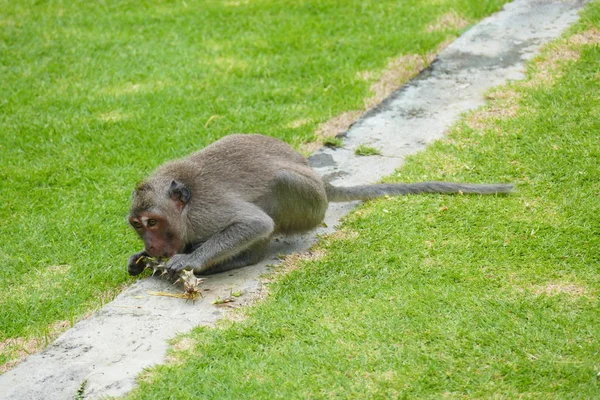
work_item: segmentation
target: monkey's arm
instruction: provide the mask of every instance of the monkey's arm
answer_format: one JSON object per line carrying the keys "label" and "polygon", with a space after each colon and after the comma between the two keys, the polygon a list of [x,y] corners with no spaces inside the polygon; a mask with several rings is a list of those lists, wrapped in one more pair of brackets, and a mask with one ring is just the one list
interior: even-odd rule
{"label": "monkey's arm", "polygon": [[271,237],[274,229],[274,222],[269,216],[253,204],[248,204],[242,212],[238,212],[231,222],[220,231],[212,236],[190,254],[177,254],[168,260],[166,267],[172,277],[182,269],[189,268],[193,269],[195,273],[201,273],[220,263],[228,260],[250,248],[256,243],[267,240]]}

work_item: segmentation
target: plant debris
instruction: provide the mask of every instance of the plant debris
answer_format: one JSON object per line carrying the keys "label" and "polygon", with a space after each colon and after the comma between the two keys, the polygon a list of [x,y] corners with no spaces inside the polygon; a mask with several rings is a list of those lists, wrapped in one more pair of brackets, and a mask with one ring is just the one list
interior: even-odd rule
{"label": "plant debris", "polygon": [[218,297],[212,302],[212,304],[217,305],[230,303],[235,302],[235,298],[231,297],[233,296],[229,296],[224,298]]}
{"label": "plant debris", "polygon": [[188,297],[185,297],[194,301],[202,295],[198,287],[203,280],[203,279],[195,277],[193,270],[184,270],[179,273],[179,277],[175,283],[182,282],[184,289],[184,295]]}
{"label": "plant debris", "polygon": [[[184,293],[180,295],[163,292],[149,292],[150,294],[163,296],[183,298],[187,300],[192,300],[192,302],[203,296],[202,295],[198,285],[205,279],[195,277],[193,270],[183,270],[179,272],[179,277],[174,283],[174,285],[180,282],[183,284]],[[167,258],[158,258],[146,256],[142,256],[137,260],[138,264],[141,261],[146,264],[146,269],[152,269],[152,274],[155,275],[158,271],[160,278],[167,274],[166,265]]]}
{"label": "plant debris", "polygon": [[230,291],[230,295],[224,298],[218,297],[212,302],[212,304],[217,305],[221,305],[231,303],[236,301],[236,298],[241,296],[242,292],[240,291],[235,291],[237,292]]}

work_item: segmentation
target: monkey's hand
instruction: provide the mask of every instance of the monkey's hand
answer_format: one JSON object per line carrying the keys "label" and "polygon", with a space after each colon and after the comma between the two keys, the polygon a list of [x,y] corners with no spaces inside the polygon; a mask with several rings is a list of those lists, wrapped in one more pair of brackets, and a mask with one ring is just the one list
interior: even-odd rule
{"label": "monkey's hand", "polygon": [[190,255],[186,254],[176,254],[169,259],[166,264],[166,269],[171,279],[178,277],[179,272],[185,269],[194,269],[196,263],[194,259]]}
{"label": "monkey's hand", "polygon": [[149,255],[145,251],[141,251],[136,253],[129,257],[128,264],[128,273],[132,276],[137,275],[144,271],[147,266],[144,257],[146,257]]}

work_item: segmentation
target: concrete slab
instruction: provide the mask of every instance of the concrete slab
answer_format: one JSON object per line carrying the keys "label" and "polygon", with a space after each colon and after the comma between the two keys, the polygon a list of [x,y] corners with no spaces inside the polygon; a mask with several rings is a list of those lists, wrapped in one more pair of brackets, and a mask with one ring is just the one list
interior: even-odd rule
{"label": "concrete slab", "polygon": [[[368,112],[345,134],[344,148],[336,150],[322,148],[310,158],[316,170],[335,184],[350,185],[375,182],[401,165],[404,157],[422,149],[430,142],[441,137],[460,114],[484,104],[483,93],[492,87],[523,77],[523,63],[534,55],[541,45],[558,36],[564,29],[577,20],[577,13],[587,0],[516,0],[468,31],[440,54],[430,67],[378,106]],[[274,243],[269,258],[261,264],[226,273],[210,276],[202,285],[204,298],[194,303],[172,298],[149,295],[148,291],[181,292],[165,281],[155,278],[140,280],[89,319],[79,322],[42,352],[31,356],[12,370],[0,376],[0,396],[5,399],[72,399],[86,379],[85,399],[95,399],[105,396],[121,396],[133,388],[135,376],[144,368],[164,361],[168,339],[199,325],[212,325],[227,312],[227,307],[213,305],[212,300],[229,296],[231,292],[243,292],[234,305],[244,305],[261,295],[260,276],[268,270],[268,265],[278,262],[277,255],[307,250],[315,241],[316,235],[333,231],[340,218],[352,209],[355,203],[331,204],[325,220],[328,227],[318,229],[314,234],[282,239]],[[353,150],[362,143],[378,148],[383,156],[356,157]]]}

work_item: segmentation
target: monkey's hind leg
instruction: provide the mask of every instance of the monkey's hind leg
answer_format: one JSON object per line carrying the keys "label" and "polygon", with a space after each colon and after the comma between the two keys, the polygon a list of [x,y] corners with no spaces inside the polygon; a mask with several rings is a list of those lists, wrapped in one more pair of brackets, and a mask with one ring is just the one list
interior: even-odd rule
{"label": "monkey's hind leg", "polygon": [[276,223],[276,232],[289,233],[305,232],[314,228],[320,224],[323,220],[328,203],[324,185],[318,176],[311,171],[300,171],[284,169],[277,172],[276,179],[274,183],[274,191],[273,218]]}
{"label": "monkey's hind leg", "polygon": [[268,238],[257,242],[247,249],[236,255],[229,260],[218,263],[201,272],[200,275],[207,275],[231,270],[255,264],[262,260],[264,257],[270,244],[271,238]]}

